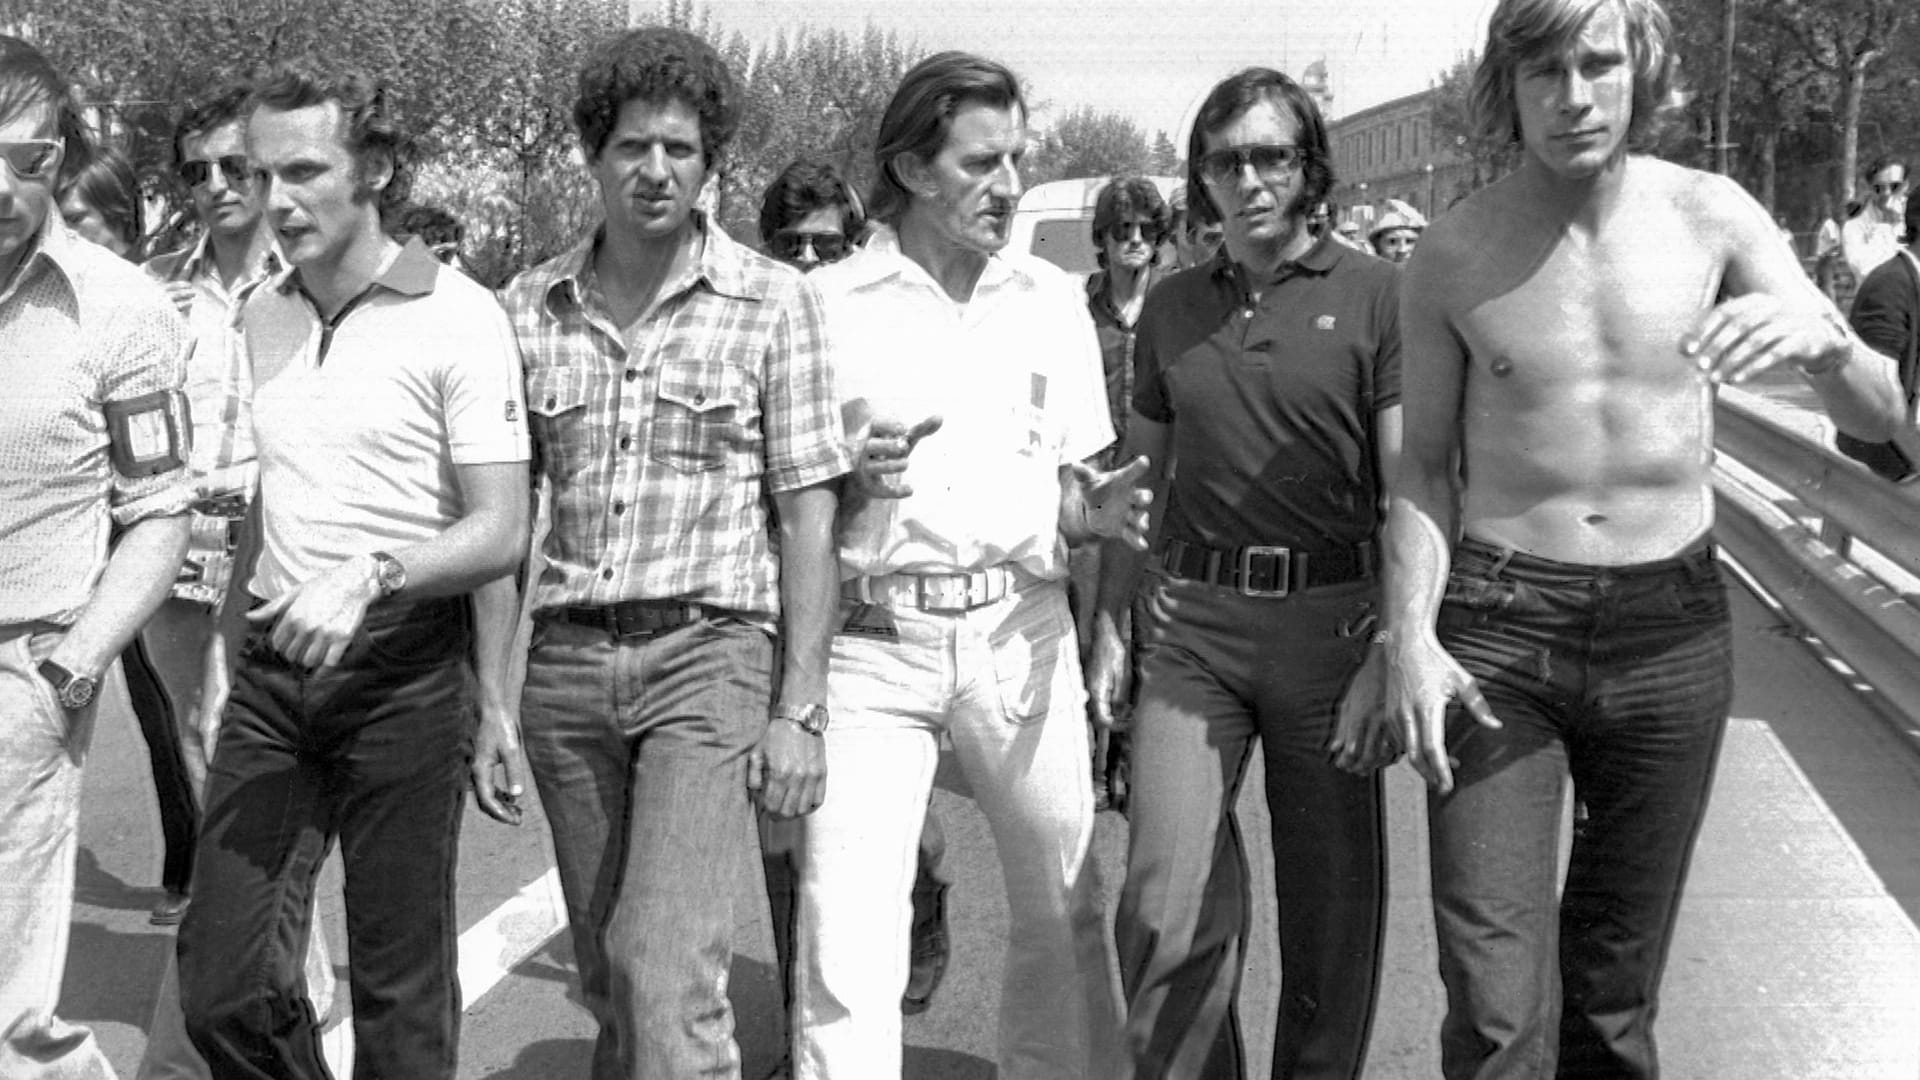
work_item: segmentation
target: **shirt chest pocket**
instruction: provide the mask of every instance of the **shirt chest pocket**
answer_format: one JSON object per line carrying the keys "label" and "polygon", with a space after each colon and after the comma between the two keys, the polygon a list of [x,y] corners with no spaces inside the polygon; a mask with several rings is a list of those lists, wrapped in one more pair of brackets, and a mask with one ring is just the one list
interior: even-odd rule
{"label": "shirt chest pocket", "polygon": [[527,383],[527,403],[539,467],[556,482],[565,483],[585,469],[591,460],[593,431],[587,421],[587,372],[576,368],[540,368],[530,373]]}
{"label": "shirt chest pocket", "polygon": [[653,408],[649,453],[651,460],[684,473],[698,473],[722,468],[731,449],[744,441],[747,433],[742,429],[746,387],[739,374],[726,365],[694,361],[662,361]]}

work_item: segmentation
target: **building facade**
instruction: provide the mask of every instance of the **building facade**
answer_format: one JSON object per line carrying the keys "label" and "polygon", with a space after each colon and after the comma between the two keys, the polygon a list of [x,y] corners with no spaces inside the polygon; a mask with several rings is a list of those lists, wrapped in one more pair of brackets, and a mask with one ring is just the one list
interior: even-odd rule
{"label": "building facade", "polygon": [[1444,137],[1436,134],[1431,120],[1436,91],[1432,89],[1394,99],[1333,121],[1328,129],[1336,182],[1332,196],[1341,209],[1342,219],[1355,219],[1369,225],[1388,199],[1398,199],[1433,219],[1474,187],[1473,165]]}

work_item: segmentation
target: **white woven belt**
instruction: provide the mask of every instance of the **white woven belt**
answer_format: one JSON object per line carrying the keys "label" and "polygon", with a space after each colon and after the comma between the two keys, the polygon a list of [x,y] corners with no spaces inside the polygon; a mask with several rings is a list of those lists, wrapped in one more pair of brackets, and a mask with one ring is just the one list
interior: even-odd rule
{"label": "white woven belt", "polygon": [[909,607],[936,613],[957,613],[969,611],[995,603],[1018,590],[1021,578],[1008,566],[1003,565],[965,573],[925,574],[902,573],[854,578],[842,582],[842,595],[850,599],[896,607]]}

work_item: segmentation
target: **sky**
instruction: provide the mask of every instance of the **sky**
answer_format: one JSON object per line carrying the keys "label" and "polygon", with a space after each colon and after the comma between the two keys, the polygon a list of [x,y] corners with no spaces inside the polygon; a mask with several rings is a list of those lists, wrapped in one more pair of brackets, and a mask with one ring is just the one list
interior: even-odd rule
{"label": "sky", "polygon": [[1440,71],[1480,44],[1494,0],[704,0],[701,6],[725,35],[737,30],[756,45],[803,25],[859,33],[870,23],[932,52],[955,47],[1006,62],[1024,81],[1038,121],[1084,105],[1132,118],[1149,138],[1162,129],[1175,139],[1207,90],[1225,74],[1250,65],[1273,66],[1298,77],[1313,60],[1325,57],[1334,94],[1331,119],[1427,88]]}

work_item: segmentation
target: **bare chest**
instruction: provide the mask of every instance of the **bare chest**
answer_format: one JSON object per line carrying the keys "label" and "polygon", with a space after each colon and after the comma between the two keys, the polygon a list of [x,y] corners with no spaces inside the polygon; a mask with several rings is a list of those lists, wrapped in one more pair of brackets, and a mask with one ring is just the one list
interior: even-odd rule
{"label": "bare chest", "polygon": [[1541,389],[1571,382],[1664,382],[1692,377],[1691,363],[1681,354],[1681,344],[1712,305],[1720,287],[1721,265],[1707,252],[1685,244],[1665,246],[1636,241],[1632,244],[1583,246],[1564,240],[1533,267],[1516,269],[1509,287],[1492,292],[1464,312],[1459,328],[1466,339],[1474,376],[1488,376],[1494,386]]}

